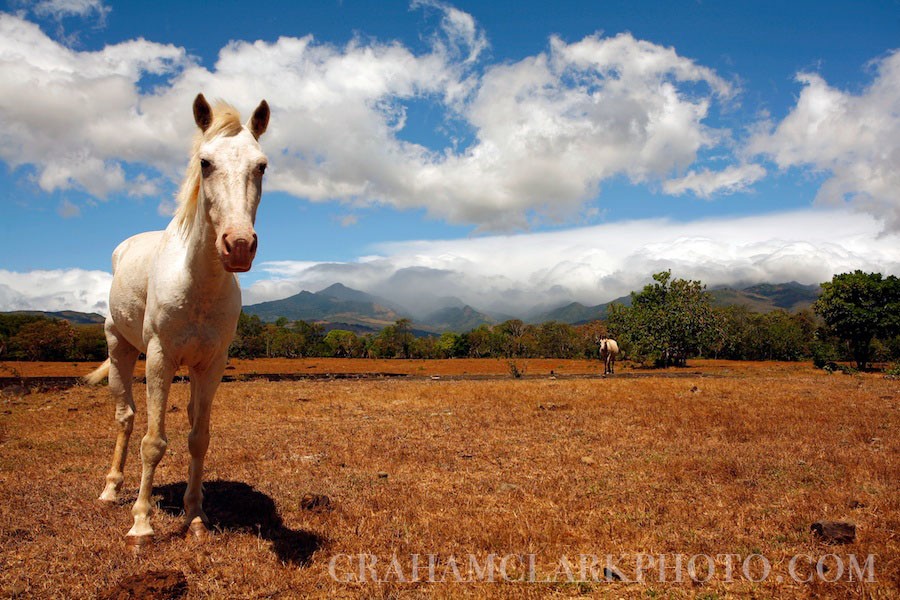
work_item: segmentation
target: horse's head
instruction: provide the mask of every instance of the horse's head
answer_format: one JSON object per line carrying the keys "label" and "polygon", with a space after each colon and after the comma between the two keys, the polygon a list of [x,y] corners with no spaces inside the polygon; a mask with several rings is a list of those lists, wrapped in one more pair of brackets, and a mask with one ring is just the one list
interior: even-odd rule
{"label": "horse's head", "polygon": [[245,272],[250,269],[257,250],[258,240],[254,227],[257,208],[261,197],[263,176],[267,165],[267,159],[257,140],[265,132],[271,113],[265,99],[260,103],[247,123],[242,127],[234,110],[226,107],[224,115],[213,111],[202,94],[198,94],[193,105],[194,120],[203,133],[194,161],[198,159],[200,172],[199,193],[206,214],[215,234],[215,246],[225,270],[231,272]]}

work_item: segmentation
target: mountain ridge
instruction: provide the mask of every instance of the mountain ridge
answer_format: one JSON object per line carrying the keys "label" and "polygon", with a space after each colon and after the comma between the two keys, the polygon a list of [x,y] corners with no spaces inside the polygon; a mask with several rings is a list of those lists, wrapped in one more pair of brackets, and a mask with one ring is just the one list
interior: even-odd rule
{"label": "mountain ridge", "polygon": [[[498,319],[496,314],[480,310],[452,296],[446,296],[449,304],[416,319],[398,303],[336,283],[318,292],[303,291],[288,298],[260,303],[243,307],[246,313],[255,314],[265,321],[274,321],[280,317],[326,324],[340,323],[377,330],[402,318],[408,318],[420,329],[426,332],[441,333],[445,331],[464,332],[483,324],[493,325],[506,319]],[[821,286],[787,282],[754,284],[739,289],[725,286],[709,289],[714,306],[742,305],[756,312],[770,312],[778,309],[793,311],[809,308],[821,292]],[[618,303],[630,306],[631,294],[598,305],[587,305],[574,301],[553,308],[522,317],[510,316],[531,323],[558,321],[575,325],[606,318],[610,304]]]}

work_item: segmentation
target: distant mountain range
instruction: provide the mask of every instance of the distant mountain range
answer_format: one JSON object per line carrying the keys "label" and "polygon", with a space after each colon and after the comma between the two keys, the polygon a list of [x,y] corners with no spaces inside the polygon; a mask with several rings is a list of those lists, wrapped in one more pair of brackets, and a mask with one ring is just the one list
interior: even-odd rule
{"label": "distant mountain range", "polygon": [[[714,306],[724,306],[737,305],[744,306],[755,312],[766,313],[780,309],[792,312],[810,308],[821,292],[820,285],[806,285],[794,282],[779,284],[759,284],[737,289],[724,287],[709,290],[712,296]],[[575,324],[606,319],[609,305],[615,303],[631,306],[631,296],[627,295],[606,303],[588,307],[576,301],[560,307],[531,317],[529,322],[543,322],[552,320]]]}
{"label": "distant mountain range", "polygon": [[821,287],[817,285],[805,285],[794,282],[778,284],[758,284],[740,289],[724,288],[711,289],[715,306],[742,305],[755,312],[765,313],[780,309],[792,312],[810,308],[817,299],[821,293]]}
{"label": "distant mountain range", "polygon": [[[413,322],[413,334],[426,335],[450,331],[461,333],[469,331],[483,324],[492,325],[512,317],[482,312],[453,297],[446,298],[447,306],[422,317],[413,319],[409,310],[388,300],[337,283],[317,292],[303,291],[291,297],[242,307],[245,313],[259,316],[263,321],[273,322],[283,317],[291,321],[301,320],[323,324],[326,330],[345,329],[361,333],[376,332],[402,318],[410,318]],[[779,309],[794,311],[809,308],[822,291],[818,285],[807,285],[792,282],[779,284],[760,284],[739,288],[722,287],[709,290],[716,306],[738,305],[747,307],[751,311],[764,313]],[[554,321],[577,324],[606,319],[610,303],[631,304],[631,298],[629,294],[606,303],[590,306],[575,302],[521,317],[525,321],[531,323]],[[103,315],[70,311],[52,312],[32,311],[14,311],[0,314],[36,315],[66,320],[74,324],[97,324],[105,322]]]}
{"label": "distant mountain range", "polygon": [[[327,324],[327,328],[335,328],[334,324],[341,323],[357,331],[376,330],[393,323],[400,318],[410,318],[421,333],[439,333],[444,331],[465,332],[484,324],[494,324],[511,317],[504,315],[502,319],[467,305],[455,298],[446,298],[449,305],[418,319],[412,319],[408,310],[397,304],[338,283],[316,293],[305,291],[285,299],[244,306],[245,313],[258,315],[263,321],[274,321],[281,317],[291,320],[303,320]],[[810,307],[821,291],[819,285],[807,285],[792,282],[780,284],[759,284],[737,289],[724,287],[710,290],[715,306],[742,305],[755,312],[770,312],[777,309],[795,311]],[[554,320],[571,324],[579,324],[606,318],[610,303],[619,303],[629,306],[632,298],[629,294],[606,303],[590,306],[573,302],[548,310],[525,316],[523,321],[537,323]]]}
{"label": "distant mountain range", "polygon": [[300,320],[311,322],[338,322],[380,329],[402,318],[405,311],[392,306],[390,302],[369,294],[336,283],[323,290],[315,293],[304,291],[287,298],[255,304],[243,307],[244,313],[259,316],[261,320],[271,322],[283,317],[291,321]]}
{"label": "distant mountain range", "polygon": [[95,313],[86,313],[75,311],[64,311],[54,312],[40,311],[22,310],[18,311],[0,312],[0,315],[15,315],[38,316],[49,318],[64,320],[76,325],[101,324],[105,323],[105,316]]}

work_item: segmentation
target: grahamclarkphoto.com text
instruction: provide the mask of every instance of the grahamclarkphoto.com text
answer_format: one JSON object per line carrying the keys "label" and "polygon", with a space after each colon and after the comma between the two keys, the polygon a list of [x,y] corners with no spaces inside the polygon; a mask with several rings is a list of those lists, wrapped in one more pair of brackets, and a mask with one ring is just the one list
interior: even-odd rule
{"label": "grahamclarkphoto.com text", "polygon": [[713,581],[785,582],[808,583],[864,582],[873,583],[877,581],[877,556],[829,553],[819,555],[803,554],[772,559],[760,554],[660,554],[638,553],[630,555],[592,554],[564,555],[550,559],[532,553],[444,555],[427,553],[384,556],[366,553],[332,555],[328,563],[328,575],[337,582],[362,584],[371,583],[626,583],[640,584],[661,583],[703,583]]}

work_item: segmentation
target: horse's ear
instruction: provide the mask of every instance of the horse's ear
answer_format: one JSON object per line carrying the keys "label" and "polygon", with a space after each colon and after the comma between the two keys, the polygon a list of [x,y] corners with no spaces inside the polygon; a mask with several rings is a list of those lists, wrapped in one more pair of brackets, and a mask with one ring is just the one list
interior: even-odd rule
{"label": "horse's ear", "polygon": [[193,112],[195,121],[198,127],[204,132],[208,129],[212,122],[212,109],[201,92],[196,97],[193,104]]}
{"label": "horse's ear", "polygon": [[270,114],[270,110],[266,101],[262,100],[258,107],[256,108],[247,124],[247,126],[257,140],[266,130],[268,125]]}

